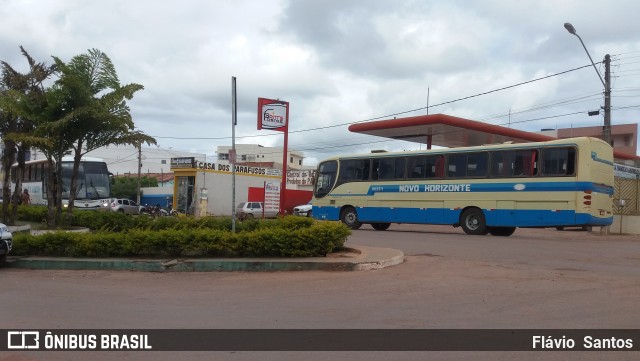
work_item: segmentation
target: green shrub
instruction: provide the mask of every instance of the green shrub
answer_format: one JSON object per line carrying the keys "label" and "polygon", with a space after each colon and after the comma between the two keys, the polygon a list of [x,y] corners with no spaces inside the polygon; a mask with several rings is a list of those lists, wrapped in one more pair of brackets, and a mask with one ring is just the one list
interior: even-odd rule
{"label": "green shrub", "polygon": [[184,257],[299,257],[324,256],[337,248],[342,247],[351,231],[339,222],[321,222],[301,217],[286,217],[278,220],[243,222],[238,225],[238,232],[230,233],[231,223],[228,218],[216,218],[210,217],[201,219],[162,217],[154,220],[147,217],[124,216],[114,212],[84,212],[80,215],[74,214],[74,221],[99,230],[91,233],[83,233],[59,231],[36,236],[24,233],[15,233],[13,255],[63,256],[72,257],[149,257],[153,258]]}
{"label": "green shrub", "polygon": [[17,213],[17,219],[25,221],[42,223],[46,223],[47,217],[47,206],[30,205],[28,206],[18,206]]}

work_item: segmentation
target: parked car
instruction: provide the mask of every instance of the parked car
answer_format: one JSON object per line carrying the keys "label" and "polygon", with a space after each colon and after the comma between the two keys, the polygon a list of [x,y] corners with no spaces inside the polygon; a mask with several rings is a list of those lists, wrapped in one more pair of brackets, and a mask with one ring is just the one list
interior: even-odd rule
{"label": "parked car", "polygon": [[293,208],[293,213],[294,215],[311,217],[312,213],[312,205],[310,201],[308,204],[300,205]]}
{"label": "parked car", "polygon": [[7,256],[10,252],[12,248],[12,234],[8,228],[5,224],[0,223],[0,265],[5,264]]}
{"label": "parked car", "polygon": [[[263,202],[241,202],[236,209],[236,217],[240,220],[258,218],[263,218]],[[269,210],[264,210],[264,218],[275,218],[279,215],[279,211]]]}
{"label": "parked car", "polygon": [[112,199],[107,199],[103,205],[107,210],[124,213],[125,214],[129,214],[138,215],[140,212],[140,206],[134,201],[128,199],[110,198]]}

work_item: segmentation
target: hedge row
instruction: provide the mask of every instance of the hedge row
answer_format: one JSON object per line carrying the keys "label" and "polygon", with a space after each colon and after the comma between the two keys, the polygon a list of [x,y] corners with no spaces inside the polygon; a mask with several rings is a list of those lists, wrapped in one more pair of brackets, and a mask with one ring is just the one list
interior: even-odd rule
{"label": "hedge row", "polygon": [[[90,233],[82,233],[59,231],[36,236],[15,232],[13,254],[18,255],[80,257],[150,257],[154,258],[201,257],[300,257],[323,256],[342,246],[350,234],[349,229],[341,223],[333,222],[319,222],[306,217],[286,217],[274,220],[237,222],[237,233],[231,233],[231,218],[215,217],[205,217],[198,219],[191,217],[162,217],[158,218],[125,216],[114,212],[99,212],[79,211],[74,214],[72,224],[98,230]],[[39,207],[23,207],[22,211],[35,216]]]}
{"label": "hedge row", "polygon": [[[169,229],[181,230],[186,229],[204,229],[231,230],[232,226],[231,217],[202,217],[197,219],[193,217],[163,217],[155,218],[148,216],[138,216],[134,217],[117,212],[74,210],[69,226],[83,227],[93,230],[100,230],[114,232],[121,232],[132,229],[160,230]],[[252,220],[241,222],[236,222],[236,231],[242,232],[274,227],[278,228],[295,229],[308,227],[313,223],[313,219],[302,217],[286,217],[278,220]],[[46,224],[47,208],[43,206],[20,206],[18,210],[18,219],[21,220]]]}

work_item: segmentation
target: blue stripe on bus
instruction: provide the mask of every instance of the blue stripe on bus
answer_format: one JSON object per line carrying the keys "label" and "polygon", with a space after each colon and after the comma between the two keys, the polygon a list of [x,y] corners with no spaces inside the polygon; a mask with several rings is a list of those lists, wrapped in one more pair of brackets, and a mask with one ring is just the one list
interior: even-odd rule
{"label": "blue stripe on bus", "polygon": [[582,191],[590,191],[609,195],[613,195],[613,187],[587,182],[510,182],[508,183],[450,183],[428,184],[388,184],[370,185],[366,194],[332,194],[332,196],[344,197],[345,196],[372,196],[378,193],[409,193],[438,192],[458,193],[473,192],[559,192]]}
{"label": "blue stripe on bus", "polygon": [[[613,217],[600,218],[584,213],[577,213],[572,210],[525,210],[507,209],[505,210],[484,210],[487,226],[518,227],[591,226],[601,226],[612,225]],[[452,225],[458,223],[462,210],[445,208],[400,208],[378,207],[356,207],[359,220],[366,223],[406,223]],[[333,206],[314,206],[312,213],[314,218],[324,220],[340,220],[340,208]]]}
{"label": "blue stripe on bus", "polygon": [[594,161],[606,164],[607,165],[614,166],[614,163],[610,161],[603,159],[599,158],[597,152],[593,151],[591,153],[591,157]]}

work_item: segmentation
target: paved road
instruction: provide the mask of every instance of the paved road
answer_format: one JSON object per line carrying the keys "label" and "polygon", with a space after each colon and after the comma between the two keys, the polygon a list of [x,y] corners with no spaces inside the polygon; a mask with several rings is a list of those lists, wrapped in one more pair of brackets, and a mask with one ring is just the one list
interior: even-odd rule
{"label": "paved road", "polygon": [[[364,228],[354,232],[347,243],[401,249],[407,256],[406,263],[381,270],[360,272],[186,273],[154,273],[115,271],[64,271],[0,270],[3,290],[0,294],[0,328],[118,328],[471,328],[638,328],[640,324],[640,236],[601,236],[593,233],[549,230],[518,230],[512,237],[468,236],[450,227],[393,225],[389,231],[379,232]],[[559,360],[608,359],[639,359],[638,353],[461,353],[335,353],[323,352],[301,353],[288,352],[280,353],[225,352],[209,353],[98,353],[94,354],[58,352],[2,355],[0,360],[127,359],[165,359],[266,360],[333,359],[368,360],[405,359],[409,360],[438,359],[555,359]]]}

